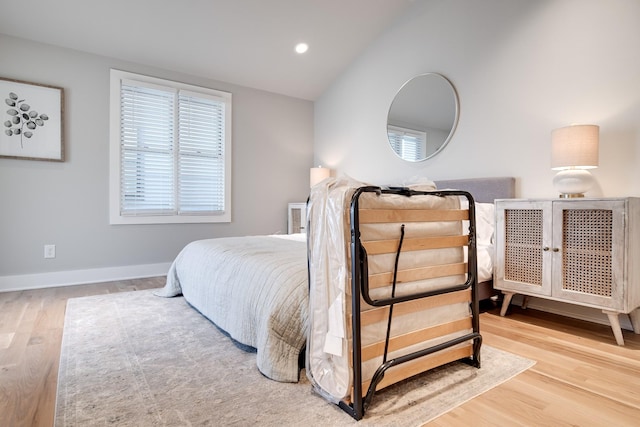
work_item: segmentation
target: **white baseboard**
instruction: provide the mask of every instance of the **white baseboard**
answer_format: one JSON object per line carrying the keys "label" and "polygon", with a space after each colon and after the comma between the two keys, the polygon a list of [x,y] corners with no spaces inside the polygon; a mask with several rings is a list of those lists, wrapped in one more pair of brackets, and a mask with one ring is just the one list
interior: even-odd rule
{"label": "white baseboard", "polygon": [[160,276],[165,276],[169,269],[171,263],[160,263],[156,264],[151,264],[111,267],[94,269],[76,270],[20,275],[8,276],[0,276],[0,292],[4,292],[75,285],[84,284],[106,282],[131,279]]}
{"label": "white baseboard", "polygon": [[[608,318],[601,310],[582,306],[555,301],[532,297],[527,305],[528,308],[534,309],[560,315],[577,319],[606,325],[610,326]],[[622,329],[629,330],[633,330],[631,322],[627,315],[620,315],[619,318]],[[522,305],[522,295],[515,295],[511,304]]]}

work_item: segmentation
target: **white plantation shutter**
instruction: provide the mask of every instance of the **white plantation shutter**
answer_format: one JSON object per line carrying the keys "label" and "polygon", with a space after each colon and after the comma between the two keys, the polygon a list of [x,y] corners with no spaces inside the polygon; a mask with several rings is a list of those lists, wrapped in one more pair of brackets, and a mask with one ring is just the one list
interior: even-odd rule
{"label": "white plantation shutter", "polygon": [[388,126],[388,139],[394,151],[403,159],[413,161],[418,161],[423,158],[424,149],[426,146],[426,134],[427,133],[410,129],[393,126]]}
{"label": "white plantation shutter", "polygon": [[184,214],[195,213],[224,211],[224,185],[225,169],[224,159],[225,105],[224,101],[213,97],[205,98],[201,95],[181,90],[179,97],[179,133],[178,190],[179,212]]}
{"label": "white plantation shutter", "polygon": [[[193,86],[112,70],[112,118],[112,136],[117,127],[117,141],[112,138],[112,162],[116,161],[117,181],[111,180],[111,223],[205,222],[228,222],[230,218],[229,206],[230,172],[230,130],[231,94]],[[118,107],[117,114],[113,108],[115,103]],[[118,90],[114,93],[114,84]]]}

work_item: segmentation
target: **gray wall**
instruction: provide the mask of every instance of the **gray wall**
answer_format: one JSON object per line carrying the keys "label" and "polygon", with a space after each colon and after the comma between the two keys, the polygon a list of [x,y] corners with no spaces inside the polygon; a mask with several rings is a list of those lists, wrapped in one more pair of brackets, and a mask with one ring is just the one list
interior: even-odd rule
{"label": "gray wall", "polygon": [[[315,104],[315,161],[358,179],[378,184],[396,183],[417,176],[439,179],[510,175],[517,177],[517,190],[522,197],[557,197],[552,182],[555,171],[550,170],[550,134],[553,129],[575,123],[600,124],[600,167],[592,172],[598,184],[588,196],[640,196],[640,1],[631,0],[426,0],[414,3],[408,14],[384,33],[334,83]],[[440,154],[424,162],[410,163],[398,159],[388,146],[385,127],[388,108],[397,90],[411,77],[426,72],[440,72],[451,80],[460,96],[460,121],[452,141]]]}
{"label": "gray wall", "polygon": [[[66,161],[62,163],[8,159],[0,159],[0,288],[12,288],[24,274],[34,279],[25,281],[27,288],[37,284],[31,282],[43,279],[42,285],[53,285],[44,273],[78,271],[86,272],[77,276],[79,281],[92,279],[91,270],[131,266],[124,275],[136,275],[136,265],[151,265],[160,268],[171,261],[186,243],[201,238],[286,232],[287,202],[306,201],[308,193],[308,176],[313,157],[313,104],[307,101],[128,63],[0,35],[0,77],[22,80],[63,87],[65,96],[64,129]],[[108,212],[109,68],[116,68],[223,90],[233,93],[233,155],[232,222],[228,224],[157,225],[109,225]],[[56,259],[43,259],[43,244],[56,244]],[[65,275],[57,275],[64,281]]]}

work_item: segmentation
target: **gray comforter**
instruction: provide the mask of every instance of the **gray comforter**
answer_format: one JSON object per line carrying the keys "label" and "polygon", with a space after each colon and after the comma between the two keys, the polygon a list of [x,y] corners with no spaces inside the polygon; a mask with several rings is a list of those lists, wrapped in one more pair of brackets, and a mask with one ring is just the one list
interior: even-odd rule
{"label": "gray comforter", "polygon": [[266,376],[277,381],[294,382],[299,381],[299,355],[305,344],[308,312],[308,274],[305,242],[269,236],[253,236],[249,237],[220,238],[196,241],[186,246],[174,261],[168,273],[166,286],[156,295],[168,297],[182,294],[191,305],[240,343],[257,349],[257,367]]}

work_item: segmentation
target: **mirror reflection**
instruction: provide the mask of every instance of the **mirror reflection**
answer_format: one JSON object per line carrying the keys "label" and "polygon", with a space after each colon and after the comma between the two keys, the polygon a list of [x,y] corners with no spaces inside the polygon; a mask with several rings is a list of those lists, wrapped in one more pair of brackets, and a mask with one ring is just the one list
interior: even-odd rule
{"label": "mirror reflection", "polygon": [[444,148],[451,138],[457,125],[459,108],[457,93],[449,80],[437,73],[426,73],[412,78],[402,86],[396,95],[389,109],[387,124],[387,130],[389,142],[395,153],[403,159],[409,161],[422,161],[434,156]]}

